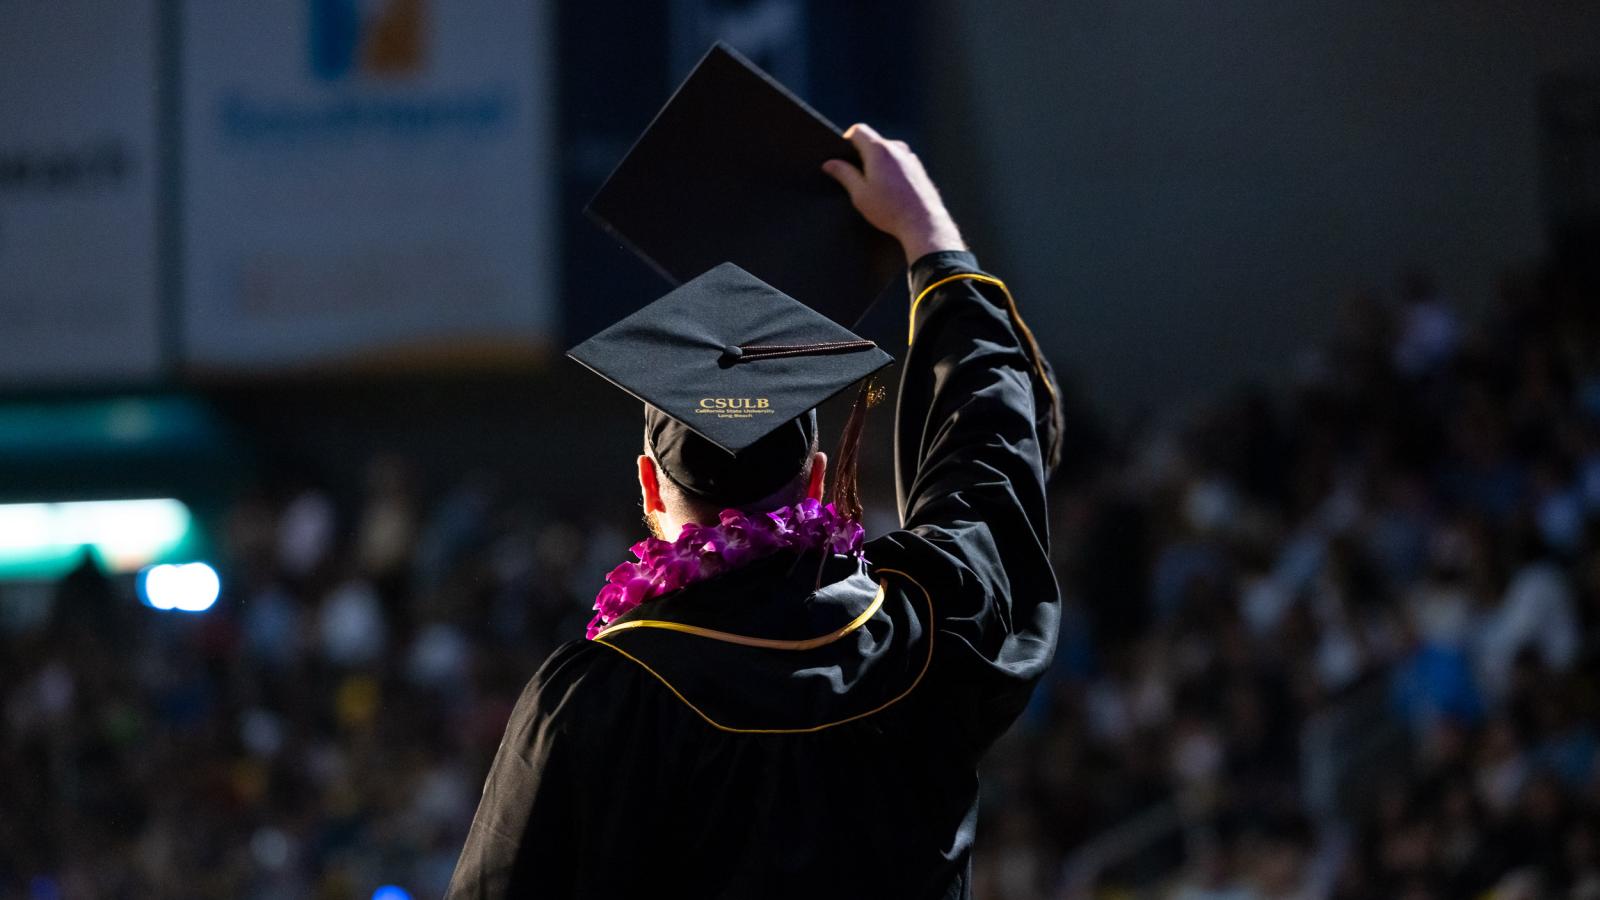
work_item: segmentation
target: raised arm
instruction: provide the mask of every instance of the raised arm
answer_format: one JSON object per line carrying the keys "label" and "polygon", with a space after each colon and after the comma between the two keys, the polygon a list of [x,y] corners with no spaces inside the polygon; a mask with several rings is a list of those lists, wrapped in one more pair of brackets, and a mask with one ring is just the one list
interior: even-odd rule
{"label": "raised arm", "polygon": [[896,415],[896,466],[899,506],[905,532],[888,536],[936,592],[934,607],[955,708],[963,711],[980,748],[1012,721],[1051,657],[1057,624],[1057,590],[1050,566],[1045,479],[1061,429],[1052,376],[1003,282],[979,270],[919,160],[903,143],[886,141],[860,124],[847,133],[863,157],[861,169],[837,160],[826,168],[850,193],[855,206],[869,222],[900,240],[911,266],[913,305]]}

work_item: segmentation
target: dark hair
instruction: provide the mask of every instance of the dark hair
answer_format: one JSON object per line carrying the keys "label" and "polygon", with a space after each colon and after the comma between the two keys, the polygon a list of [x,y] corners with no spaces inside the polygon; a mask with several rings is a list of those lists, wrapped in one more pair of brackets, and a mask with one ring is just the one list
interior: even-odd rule
{"label": "dark hair", "polygon": [[[670,485],[677,503],[692,512],[695,520],[709,520],[726,507],[749,511],[770,509],[800,500],[811,473],[811,461],[819,446],[815,409],[794,420],[799,427],[790,431],[781,427],[735,459],[662,412],[646,406],[645,451],[654,460],[662,481]],[[863,513],[859,490],[858,457],[868,409],[881,399],[883,392],[870,377],[862,383],[839,440],[833,464],[833,480],[828,499],[842,515],[859,520]],[[788,466],[797,466],[779,488],[751,501],[747,493],[727,493],[722,489],[732,487],[735,492],[752,480],[768,486],[784,476]],[[796,454],[793,440],[798,434],[805,437],[804,453]],[[739,464],[748,459],[754,468],[742,471]],[[696,482],[694,488],[684,482],[684,478]],[[771,444],[764,453],[761,449],[763,443]]]}
{"label": "dark hair", "polygon": [[[714,521],[723,509],[732,508],[747,512],[760,512],[791,504],[802,499],[812,473],[813,457],[819,446],[814,435],[810,451],[793,477],[770,495],[749,502],[732,504],[721,503],[698,496],[682,487],[657,461],[658,482],[664,493],[670,493],[674,505],[686,510],[690,518],[698,522],[707,523]],[[647,443],[645,453],[655,458]]]}

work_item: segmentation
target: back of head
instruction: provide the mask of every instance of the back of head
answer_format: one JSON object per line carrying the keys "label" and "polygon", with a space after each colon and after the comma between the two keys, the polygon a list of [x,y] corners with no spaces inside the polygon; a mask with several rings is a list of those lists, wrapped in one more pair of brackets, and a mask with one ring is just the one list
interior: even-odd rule
{"label": "back of head", "polygon": [[734,455],[652,406],[645,407],[645,447],[667,479],[694,507],[743,508],[785,493],[808,475],[811,458],[818,446],[816,413],[814,409],[776,429]]}

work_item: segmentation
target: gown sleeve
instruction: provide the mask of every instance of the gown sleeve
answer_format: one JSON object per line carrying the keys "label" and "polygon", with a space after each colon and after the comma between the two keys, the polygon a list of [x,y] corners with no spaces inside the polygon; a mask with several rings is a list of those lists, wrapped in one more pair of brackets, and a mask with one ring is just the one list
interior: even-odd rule
{"label": "gown sleeve", "polygon": [[451,900],[502,898],[532,896],[567,897],[574,894],[583,810],[576,792],[583,782],[586,733],[592,729],[579,727],[577,694],[583,684],[589,648],[575,642],[557,650],[527,685],[514,708],[484,786],[482,796],[445,897]]}
{"label": "gown sleeve", "polygon": [[978,269],[973,255],[964,252],[941,252],[922,257],[912,268],[911,340],[902,368],[895,427],[896,483],[903,530],[880,539],[897,544],[909,572],[931,594],[942,705],[979,754],[1017,717],[1053,655],[1059,617],[1058,591],[1050,564],[1045,482],[1060,427],[1054,379],[1004,284]]}

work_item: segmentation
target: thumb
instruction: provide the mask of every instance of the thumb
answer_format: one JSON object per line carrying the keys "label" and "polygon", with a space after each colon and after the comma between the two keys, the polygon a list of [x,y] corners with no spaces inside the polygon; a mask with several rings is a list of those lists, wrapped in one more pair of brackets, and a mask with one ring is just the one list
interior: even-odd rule
{"label": "thumb", "polygon": [[825,162],[822,167],[823,171],[844,187],[849,194],[854,196],[865,183],[865,179],[861,171],[848,161],[840,159],[833,159]]}

